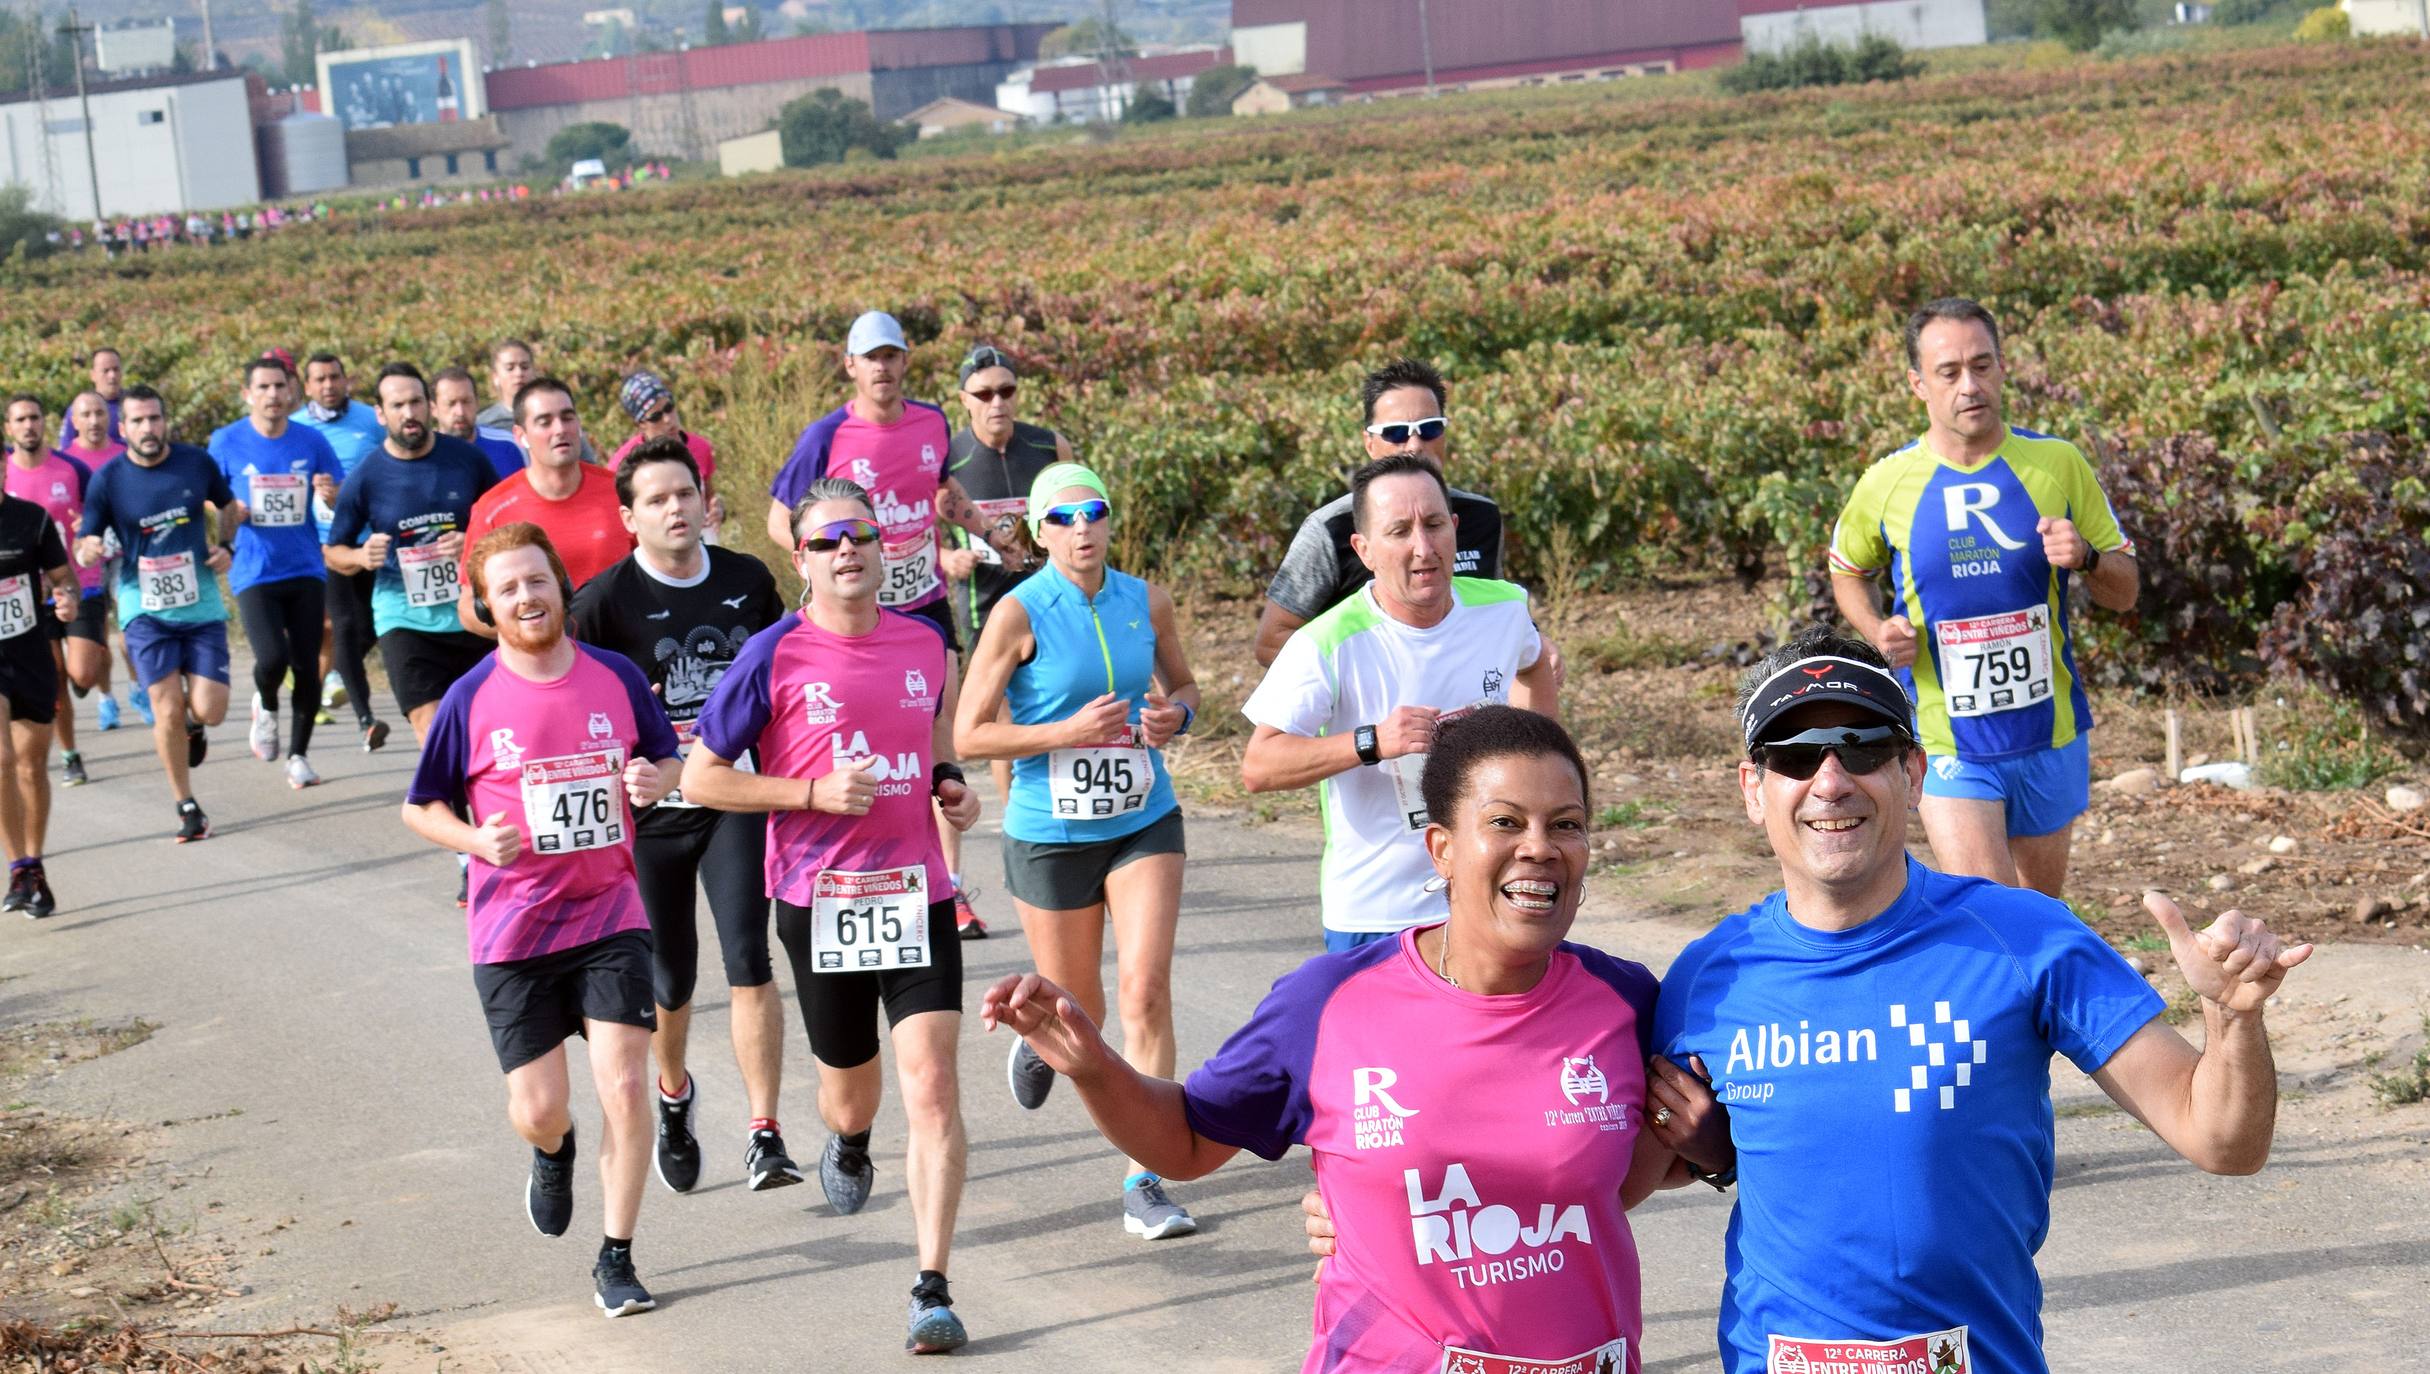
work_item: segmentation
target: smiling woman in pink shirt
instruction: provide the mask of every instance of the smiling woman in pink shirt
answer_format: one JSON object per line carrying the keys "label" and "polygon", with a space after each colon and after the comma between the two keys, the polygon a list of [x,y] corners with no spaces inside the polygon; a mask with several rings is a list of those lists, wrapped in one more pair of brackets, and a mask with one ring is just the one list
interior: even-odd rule
{"label": "smiling woman in pink shirt", "polygon": [[1490,706],[1440,733],[1425,768],[1426,846],[1450,899],[1450,919],[1348,952],[1318,956],[1283,978],[1240,1030],[1184,1084],[1146,1077],[1125,1065],[1062,990],[1032,974],[1007,977],[985,993],[983,1019],[1010,1026],[1079,1091],[1100,1131],[1145,1168],[1185,1181],[1209,1173],[1244,1148],[1268,1160],[1304,1144],[1342,1239],[1319,1273],[1306,1372],[1540,1374],[1639,1370],[1640,1270],[1625,1210],[1657,1188],[1685,1181],[1688,1168],[1671,1152],[1702,1115],[1666,1112],[1664,1128],[1649,1128],[1646,1068],[1657,981],[1644,967],[1568,941],[1587,867],[1588,783],[1575,745],[1557,723],[1525,710]]}

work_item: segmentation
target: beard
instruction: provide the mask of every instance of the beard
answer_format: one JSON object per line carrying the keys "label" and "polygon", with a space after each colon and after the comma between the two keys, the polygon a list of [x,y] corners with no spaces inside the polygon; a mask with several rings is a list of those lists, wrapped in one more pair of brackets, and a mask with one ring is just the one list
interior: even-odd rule
{"label": "beard", "polygon": [[429,442],[431,435],[429,427],[418,422],[409,421],[399,426],[387,429],[387,437],[400,448],[410,452],[417,451]]}
{"label": "beard", "polygon": [[561,609],[552,612],[535,624],[510,616],[501,617],[496,626],[501,644],[521,652],[536,655],[547,653],[559,645],[565,638],[565,616]]}
{"label": "beard", "polygon": [[131,442],[129,446],[133,453],[140,458],[147,460],[157,459],[164,453],[167,446],[166,440],[155,436],[147,436]]}

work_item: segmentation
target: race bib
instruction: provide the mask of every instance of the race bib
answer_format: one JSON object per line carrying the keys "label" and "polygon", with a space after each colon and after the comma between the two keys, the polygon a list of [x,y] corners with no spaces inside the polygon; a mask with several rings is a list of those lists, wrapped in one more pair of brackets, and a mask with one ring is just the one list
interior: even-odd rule
{"label": "race bib", "polygon": [[34,627],[37,606],[32,577],[21,575],[0,580],[0,639],[12,639],[30,631]]}
{"label": "race bib", "polygon": [[287,528],[303,525],[310,500],[307,481],[303,476],[288,473],[257,473],[250,478],[252,501],[250,523],[267,528]]}
{"label": "race bib", "polygon": [[397,548],[397,556],[405,583],[407,602],[410,607],[421,608],[452,604],[458,600],[459,588],[458,559],[442,553],[436,542]]}
{"label": "race bib", "polygon": [[191,551],[164,556],[143,556],[138,559],[138,580],[140,605],[143,612],[152,613],[188,607],[198,603],[201,593],[196,561]]}
{"label": "race bib", "polygon": [[876,599],[884,606],[911,605],[926,596],[938,586],[937,543],[933,530],[927,530],[899,543],[882,544],[883,580]]}
{"label": "race bib", "polygon": [[2053,658],[2048,606],[2034,606],[2026,610],[1934,624],[1942,688],[1950,717],[1974,717],[2033,706],[2050,698],[2053,685]]}
{"label": "race bib", "polygon": [[526,762],[521,768],[521,795],[532,852],[553,855],[608,848],[625,840],[625,815],[620,794],[625,751],[619,747]]}
{"label": "race bib", "polygon": [[[1396,807],[1410,833],[1424,830],[1429,820],[1423,797],[1421,782],[1427,754],[1417,753],[1384,760],[1381,766],[1390,778],[1394,787]],[[1486,700],[1440,714],[1437,719],[1437,730],[1463,717],[1481,706],[1495,703]]]}
{"label": "race bib", "polygon": [[816,877],[812,907],[813,968],[819,973],[879,972],[927,967],[930,963],[927,924],[929,902],[924,866],[867,872],[821,871]]}
{"label": "race bib", "polygon": [[1549,1359],[1506,1356],[1452,1346],[1445,1346],[1439,1374],[1623,1374],[1627,1367],[1625,1337],[1572,1356]]}
{"label": "race bib", "polygon": [[1765,1374],[1972,1374],[1966,1327],[1962,1325],[1947,1330],[1898,1338],[1890,1341],[1849,1341],[1769,1336]]}
{"label": "race bib", "polygon": [[1100,819],[1125,815],[1142,810],[1155,782],[1151,751],[1140,745],[1138,727],[1126,725],[1123,744],[1052,750],[1048,756],[1048,784],[1053,814],[1060,819]]}
{"label": "race bib", "polygon": [[[1016,528],[1027,512],[1027,501],[1021,498],[974,501],[975,506],[983,523],[991,532],[999,528]],[[1001,566],[1004,560],[986,540],[977,540],[971,546],[982,563]]]}

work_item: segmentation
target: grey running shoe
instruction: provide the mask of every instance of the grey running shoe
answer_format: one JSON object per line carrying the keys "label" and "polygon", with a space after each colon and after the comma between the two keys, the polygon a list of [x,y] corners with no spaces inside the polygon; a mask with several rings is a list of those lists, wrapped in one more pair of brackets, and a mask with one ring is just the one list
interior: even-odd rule
{"label": "grey running shoe", "polygon": [[967,1332],[953,1310],[945,1279],[941,1275],[933,1278],[923,1276],[913,1289],[909,1307],[909,1330],[905,1350],[914,1354],[945,1353],[960,1347],[968,1342]]}
{"label": "grey running shoe", "polygon": [[609,1319],[655,1309],[655,1301],[638,1279],[628,1249],[604,1254],[595,1262],[594,1275],[597,1304]]}
{"label": "grey running shoe", "polygon": [[257,692],[252,699],[249,738],[251,750],[258,759],[267,762],[275,761],[280,755],[280,731],[276,713],[265,708],[262,696]]}
{"label": "grey running shoe", "polygon": [[1045,1104],[1055,1081],[1054,1071],[1022,1040],[1016,1039],[1009,1057],[1007,1071],[1011,1093],[1017,1105],[1027,1111],[1036,1111]]}
{"label": "grey running shoe", "polygon": [[574,1135],[569,1127],[566,1143],[566,1159],[554,1161],[534,1146],[526,1194],[527,1215],[537,1230],[545,1236],[562,1236],[570,1225],[573,1203]]}
{"label": "grey running shoe", "polygon": [[63,780],[65,786],[81,786],[89,782],[89,776],[81,753],[77,751],[67,751],[63,757]]}
{"label": "grey running shoe", "polygon": [[1150,1175],[1140,1182],[1126,1188],[1123,1195],[1124,1227],[1128,1233],[1149,1240],[1193,1234],[1197,1228],[1195,1221],[1186,1210],[1172,1201],[1166,1193],[1160,1178]]}
{"label": "grey running shoe", "polygon": [[819,1163],[820,1183],[830,1206],[840,1215],[852,1215],[864,1207],[870,1194],[874,1176],[874,1165],[865,1149],[854,1149],[846,1145],[840,1136],[830,1136]]}

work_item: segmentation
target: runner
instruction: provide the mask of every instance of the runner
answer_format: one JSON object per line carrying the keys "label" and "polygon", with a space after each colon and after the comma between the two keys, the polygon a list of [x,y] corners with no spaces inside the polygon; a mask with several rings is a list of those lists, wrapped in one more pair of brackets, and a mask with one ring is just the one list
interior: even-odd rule
{"label": "runner", "polygon": [[525,1197],[528,1218],[543,1235],[562,1236],[572,1222],[575,1145],[564,1040],[584,1035],[604,1116],[599,1168],[606,1226],[593,1271],[597,1304],[611,1319],[656,1306],[634,1270],[632,1247],[646,1169],[650,1120],[645,1084],[650,1029],[649,939],[635,880],[631,817],[664,797],[676,775],[676,739],[641,673],[618,655],[580,646],[567,634],[566,570],[536,525],[514,524],[483,537],[465,555],[468,577],[503,630],[499,646],[449,688],[433,722],[402,812],[406,827],[429,842],[469,856],[476,876],[467,918],[474,973],[509,1096],[508,1118],[533,1151]]}
{"label": "runner", "polygon": [[1374,577],[1362,590],[1295,632],[1242,709],[1255,728],[1243,757],[1242,782],[1251,793],[1319,785],[1327,828],[1319,896],[1328,951],[1383,940],[1443,909],[1422,839],[1428,815],[1420,787],[1426,752],[1442,722],[1476,706],[1505,702],[1557,715],[1551,646],[1532,623],[1526,591],[1514,584],[1452,576],[1454,533],[1448,490],[1432,464],[1398,453],[1368,463],[1353,477],[1354,549]]}
{"label": "runner", "polygon": [[433,424],[440,433],[473,445],[489,458],[500,481],[523,470],[527,459],[510,431],[487,429],[476,421],[479,409],[476,384],[468,369],[451,366],[432,375]]}
{"label": "runner", "polygon": [[[10,882],[0,909],[20,911],[33,920],[48,917],[58,909],[43,864],[51,797],[47,768],[54,714],[61,698],[53,630],[76,616],[81,598],[58,522],[44,506],[11,493],[0,497],[0,728],[0,831],[10,859]],[[47,452],[47,417],[21,395],[8,403],[12,487],[16,476],[14,460],[28,441]]]}
{"label": "runner", "polygon": [[[123,449],[126,443],[121,421],[121,408],[123,397],[123,359],[119,351],[110,345],[93,349],[88,359],[91,391],[78,396],[79,403],[86,394],[97,396],[106,408],[108,417],[106,431],[108,444]],[[55,441],[55,447],[67,450],[83,434],[82,426],[71,408]]]}
{"label": "runner", "polygon": [[[555,378],[541,377],[526,383],[516,400],[516,442],[531,456],[527,468],[490,488],[474,505],[466,538],[476,540],[489,530],[522,520],[540,525],[567,564],[576,590],[630,553],[636,544],[619,507],[615,479],[605,468],[583,462],[578,455],[585,441],[570,389]],[[477,617],[468,588],[459,598],[458,621],[465,631],[492,638],[495,630]]]}
{"label": "runner", "polygon": [[[41,507],[60,529],[63,549],[73,542],[91,477],[90,466],[49,445],[46,411],[38,397],[22,392],[7,401],[5,418],[7,439],[6,492]],[[62,646],[70,627],[39,616],[53,658],[58,695],[52,728],[63,755],[63,783],[70,787],[90,781],[77,745],[70,679]],[[89,583],[98,609],[101,568],[74,570],[81,588]],[[106,671],[106,648],[97,655]],[[78,618],[83,616],[81,589]],[[47,760],[47,744],[41,755]]]}
{"label": "runner", "polygon": [[[1312,512],[1300,525],[1271,584],[1259,623],[1255,654],[1260,665],[1271,665],[1293,631],[1350,597],[1373,576],[1351,546],[1354,527],[1352,494],[1346,493]],[[1437,370],[1422,360],[1403,358],[1367,374],[1361,385],[1365,450],[1369,461],[1397,454],[1419,458],[1441,475],[1448,447],[1447,388]],[[1503,545],[1503,523],[1497,504],[1485,496],[1448,487],[1454,525],[1453,575],[1498,579]]]}
{"label": "runner", "polygon": [[[515,401],[523,386],[541,375],[533,348],[521,339],[506,338],[493,345],[491,352],[491,378],[493,402],[476,416],[478,426],[513,435],[517,424]],[[580,461],[590,464],[599,464],[599,455],[586,436],[579,445]],[[528,447],[517,434],[516,443],[528,452]]]}
{"label": "runner", "polygon": [[1643,1118],[1656,981],[1644,967],[1567,940],[1589,863],[1587,771],[1575,745],[1556,722],[1528,711],[1489,706],[1444,731],[1424,775],[1429,863],[1451,895],[1446,919],[1431,922],[1412,907],[1413,926],[1389,941],[1313,958],[1281,979],[1245,1025],[1182,1085],[1152,1077],[1118,1057],[1067,992],[1035,974],[1006,976],[982,995],[984,1022],[1010,1026],[1081,1093],[1098,1128],[1119,1148],[1177,1179],[1202,1177],[1244,1148],[1269,1161],[1305,1144],[1323,1194],[1342,1220],[1339,1253],[1318,1270],[1307,1371],[1492,1371],[1497,1374],[1640,1370],[1640,1261],[1625,1210],[1685,1172]]}
{"label": "runner", "polygon": [[[868,1149],[883,1082],[875,1023],[881,1003],[887,1015],[909,1134],[906,1169],[920,1267],[910,1301],[906,1349],[924,1354],[957,1348],[969,1339],[953,1308],[945,1273],[966,1169],[966,1143],[959,1103],[957,1049],[961,1015],[961,942],[952,936],[946,873],[933,810],[959,831],[975,823],[980,803],[950,759],[955,686],[943,640],[930,619],[893,613],[881,606],[883,536],[867,493],[854,483],[824,476],[804,484],[795,567],[809,589],[809,607],[750,639],[703,709],[682,785],[690,800],[724,810],[769,811],[766,876],[818,1069],[820,1112],[831,1132],[820,1162],[821,1185],[836,1212],[854,1214],[867,1202],[875,1171]],[[760,773],[732,766],[755,749]]]}
{"label": "runner", "polygon": [[715,545],[726,514],[724,503],[716,493],[714,483],[717,461],[714,446],[705,438],[682,427],[672,390],[663,377],[653,372],[639,371],[625,378],[619,390],[619,404],[635,427],[634,432],[613,454],[610,465],[620,469],[642,445],[658,438],[672,437],[681,441],[695,462],[706,507],[705,542]]}
{"label": "runner", "polygon": [[[1996,320],[1972,300],[1944,299],[1921,307],[1906,324],[1907,382],[1928,413],[1926,434],[1868,469],[1838,520],[1829,557],[1835,600],[1850,624],[1887,656],[1916,700],[1928,766],[1919,810],[1939,868],[2059,896],[2064,889],[2073,821],[2089,806],[2091,715],[2075,660],[2066,604],[2071,578],[2081,576],[2095,605],[2124,612],[2136,603],[2140,578],[2134,555],[2089,464],[2072,444],[2005,424],[2002,411],[2004,369]],[[1884,616],[1870,579],[1888,572],[1895,613]]]}
{"label": "runner", "polygon": [[[116,579],[108,562],[98,567],[77,566],[78,579],[85,589],[85,602],[76,620],[69,625],[62,653],[70,690],[78,697],[97,689],[102,694],[97,704],[97,727],[105,733],[118,727],[121,713],[111,684],[110,622],[114,614],[108,588]],[[124,443],[111,437],[112,413],[107,402],[96,392],[81,392],[71,404],[69,416],[74,439],[57,450],[95,473],[125,451]],[[152,724],[148,699],[139,688],[129,694],[147,728]],[[129,679],[134,677],[131,659],[126,661]],[[107,551],[110,559],[117,557],[114,545]],[[122,639],[118,654],[126,658]]]}
{"label": "runner", "polygon": [[[1103,480],[1080,464],[1056,464],[1037,477],[1028,502],[1030,531],[1049,552],[1049,567],[1015,586],[981,636],[959,704],[954,744],[963,757],[1012,761],[1003,825],[1007,883],[1041,975],[1069,991],[1093,1022],[1103,1024],[1106,1007],[1100,972],[1106,924],[1114,925],[1126,1062],[1151,1077],[1171,1078],[1175,1065],[1171,967],[1183,882],[1184,825],[1161,752],[1167,741],[1188,730],[1200,702],[1166,591],[1108,567],[1110,503]],[[1133,1159],[1123,1184],[1122,1209],[1125,1231],[1150,1240],[1193,1233],[1196,1221],[1169,1197],[1155,1171]],[[1014,1099],[1026,1111],[1041,1108],[1053,1083],[1053,1071],[1023,1042],[1015,1041],[1007,1069]],[[1008,699],[1009,721],[996,718]]]}
{"label": "runner", "polygon": [[290,787],[300,790],[321,782],[307,757],[323,687],[319,671],[327,569],[318,535],[307,517],[315,483],[341,480],[339,460],[320,433],[288,421],[295,400],[294,379],[281,361],[265,356],[246,363],[244,393],[249,413],[211,435],[210,452],[226,483],[249,514],[237,533],[229,580],[254,660],[250,739],[253,755],[267,763],[280,759],[278,700],[281,683],[293,674],[292,723],[284,767]]}
{"label": "runner", "polygon": [[426,741],[432,719],[449,687],[489,655],[490,642],[458,627],[459,564],[474,501],[491,484],[492,466],[476,449],[431,430],[425,381],[413,364],[393,361],[382,368],[374,385],[387,438],[346,480],[336,502],[325,559],[333,569],[372,575],[372,623],[391,687],[418,740]]}
{"label": "runner", "polygon": [[[872,494],[885,538],[880,604],[934,620],[946,639],[949,671],[954,671],[960,648],[940,572],[939,518],[959,526],[996,548],[1000,557],[1026,558],[1025,545],[1012,528],[998,530],[983,519],[958,481],[944,471],[944,455],[951,445],[943,410],[904,398],[902,386],[910,355],[900,324],[889,314],[872,310],[856,318],[848,334],[845,365],[855,387],[853,399],[808,427],[772,483],[768,530],[771,542],[791,551],[792,518],[809,483],[832,474],[857,483]],[[939,821],[960,927],[966,930],[978,920],[960,876],[959,831]]]}
{"label": "runner", "polygon": [[[753,1191],[798,1182],[803,1177],[784,1147],[778,1117],[783,1032],[781,1003],[769,954],[770,905],[765,884],[766,824],[759,816],[706,810],[676,792],[641,816],[635,846],[641,901],[652,931],[657,1030],[652,1039],[658,1066],[656,1169],[661,1182],[677,1193],[691,1192],[699,1177],[702,1159],[695,1129],[696,1084],[687,1067],[688,1032],[699,957],[696,886],[706,886],[730,994],[731,1035],[749,1103],[744,1164]],[[659,438],[620,458],[615,483],[624,521],[639,542],[635,552],[580,588],[573,615],[581,641],[632,659],[650,680],[688,753],[697,715],[750,636],[781,620],[787,609],[766,566],[746,554],[704,546],[705,511],[692,458],[679,440]]]}
{"label": "runner", "polygon": [[[372,613],[372,578],[332,567],[326,577],[321,670],[323,703],[351,703],[366,753],[383,747],[389,732],[387,724],[376,717],[364,665],[376,637]],[[386,442],[387,434],[376,406],[354,402],[344,363],[334,354],[323,352],[308,357],[305,367],[307,405],[293,419],[328,440],[345,478]],[[322,544],[330,543],[334,505],[343,476],[338,482],[314,481],[313,515]]]}
{"label": "runner", "polygon": [[190,772],[207,756],[207,728],[223,721],[228,699],[229,663],[225,608],[216,576],[230,565],[231,553],[216,531],[245,515],[207,451],[169,441],[165,405],[156,390],[140,385],[126,389],[120,413],[129,451],[95,475],[88,493],[74,557],[85,566],[98,566],[105,556],[104,530],[113,533],[121,549],[116,606],[134,673],[151,700],[154,744],[178,807],[180,844],[208,838],[209,821],[191,793]]}

